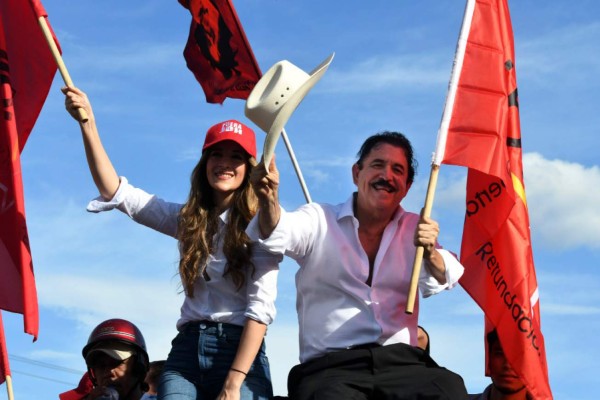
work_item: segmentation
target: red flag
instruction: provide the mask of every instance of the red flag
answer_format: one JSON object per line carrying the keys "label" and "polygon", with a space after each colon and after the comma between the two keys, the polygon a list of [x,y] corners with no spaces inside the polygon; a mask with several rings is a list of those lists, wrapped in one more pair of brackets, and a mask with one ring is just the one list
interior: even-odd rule
{"label": "red flag", "polygon": [[25,332],[37,338],[39,321],[36,291],[25,216],[20,160],[20,154],[33,127],[49,91],[57,67],[37,21],[37,17],[48,17],[43,7],[38,0],[22,1],[10,0],[0,2],[0,99],[2,106],[0,117],[0,277],[0,309],[24,314]]}
{"label": "red flag", "polygon": [[521,139],[516,78],[513,36],[507,0],[469,0],[467,6],[452,79],[439,137],[436,159],[446,164],[462,165],[469,168],[467,182],[466,213],[461,252],[461,261],[466,269],[460,283],[483,310],[487,318],[496,329],[507,359],[535,399],[552,399],[548,378],[544,339],[541,331],[539,297],[531,245],[528,213],[523,178]]}
{"label": "red flag", "polygon": [[2,316],[0,311],[0,384],[5,383],[6,377],[11,375],[9,366],[8,353],[6,348],[6,344],[3,325]]}
{"label": "red flag", "polygon": [[261,73],[236,12],[230,0],[178,0],[181,4],[191,12],[192,18],[189,36],[184,52],[187,65],[203,88],[207,102],[222,104],[227,97],[241,99],[246,99],[260,78]]}
{"label": "red flag", "polygon": [[93,389],[94,386],[88,372],[86,372],[82,377],[79,383],[77,388],[59,394],[59,400],[83,400],[87,398],[87,397]]}

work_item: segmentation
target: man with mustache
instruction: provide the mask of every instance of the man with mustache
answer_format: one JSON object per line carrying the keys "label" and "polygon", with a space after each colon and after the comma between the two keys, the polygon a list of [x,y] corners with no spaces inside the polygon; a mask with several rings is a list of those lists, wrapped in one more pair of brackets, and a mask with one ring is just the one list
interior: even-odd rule
{"label": "man with mustache", "polygon": [[414,178],[416,164],[410,142],[402,133],[384,132],[368,137],[358,153],[358,160],[352,167],[353,180],[358,189],[346,202],[337,205],[310,203],[293,212],[287,212],[278,206],[278,173],[273,162],[267,171],[262,164],[253,171],[252,182],[259,199],[260,211],[248,227],[247,234],[271,252],[286,255],[296,260],[300,267],[296,275],[297,307],[300,329],[300,363],[291,370],[287,380],[290,399],[467,399],[467,394],[461,377],[437,365],[426,352],[417,347],[418,298],[412,316],[404,313],[416,246],[424,246],[424,258],[419,281],[420,290],[424,298],[455,286],[464,269],[452,254],[440,248],[437,242],[439,227],[435,221],[404,210],[400,204],[410,188]]}

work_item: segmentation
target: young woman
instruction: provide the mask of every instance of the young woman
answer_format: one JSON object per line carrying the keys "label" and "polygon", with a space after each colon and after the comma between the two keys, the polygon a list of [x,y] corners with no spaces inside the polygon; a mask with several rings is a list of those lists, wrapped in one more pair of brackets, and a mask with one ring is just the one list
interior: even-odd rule
{"label": "young woman", "polygon": [[[272,396],[270,373],[263,340],[267,325],[271,323],[275,315],[276,282],[280,258],[272,255],[251,244],[244,230],[256,211],[257,201],[249,182],[249,175],[256,158],[255,133],[242,123],[232,120],[213,125],[207,132],[200,159],[192,173],[189,197],[184,205],[167,202],[130,185],[125,177],[119,177],[102,145],[96,126],[92,109],[85,93],[76,88],[64,88],[66,109],[80,123],[89,169],[101,195],[89,204],[88,210],[94,212],[106,211],[116,208],[130,216],[133,220],[177,239],[180,251],[179,275],[186,295],[177,324],[178,334],[174,340],[159,383],[159,399],[266,399]],[[77,112],[80,107],[88,113],[88,122],[81,122]]]}

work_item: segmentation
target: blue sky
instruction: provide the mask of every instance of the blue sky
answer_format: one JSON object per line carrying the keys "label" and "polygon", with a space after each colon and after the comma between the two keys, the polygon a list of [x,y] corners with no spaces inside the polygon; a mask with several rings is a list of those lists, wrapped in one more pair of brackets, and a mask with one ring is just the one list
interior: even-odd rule
{"label": "blue sky", "polygon": [[[593,399],[600,352],[595,335],[600,329],[600,279],[595,269],[600,261],[600,162],[597,137],[600,133],[600,4],[591,0],[576,2],[523,0],[510,2],[515,40],[525,178],[551,386],[556,399]],[[235,5],[262,71],[284,58],[309,71],[334,50],[336,55],[330,69],[295,112],[286,127],[314,201],[335,203],[344,201],[353,189],[350,170],[356,152],[366,136],[382,130],[402,130],[413,142],[421,167],[404,206],[411,211],[421,209],[465,2],[445,0],[353,2],[238,0]],[[176,241],[130,222],[119,212],[92,215],[84,207],[97,193],[88,171],[77,124],[65,113],[58,76],[22,156],[27,217],[39,295],[40,333],[37,343],[23,333],[21,316],[3,312],[16,399],[52,398],[76,385],[85,367],[80,352],[92,328],[105,318],[120,317],[133,320],[144,332],[152,359],[166,358],[181,306]],[[87,91],[92,102],[101,136],[118,172],[136,185],[172,201],[184,202],[189,186],[189,175],[198,158],[205,131],[213,123],[230,118],[245,120],[242,101],[228,99],[222,106],[208,104],[181,56],[189,30],[190,14],[175,1],[149,0],[143,2],[47,0],[43,1],[63,49],[64,58],[76,85]],[[483,315],[461,287],[422,301],[420,322],[431,334],[433,357],[442,365],[462,375],[470,392],[480,392],[490,381],[484,376]],[[294,281],[295,263],[287,259],[281,265],[277,318],[266,337],[275,390],[284,395],[287,371],[297,362],[297,330]],[[441,226],[440,242],[447,248],[459,253],[464,207],[465,169],[442,165],[433,213]],[[282,144],[276,149],[282,178],[280,201],[287,210],[300,206],[305,201]],[[60,366],[79,373],[43,367],[27,360]],[[4,385],[0,390],[0,399],[7,399]],[[264,135],[257,130],[259,144]]]}

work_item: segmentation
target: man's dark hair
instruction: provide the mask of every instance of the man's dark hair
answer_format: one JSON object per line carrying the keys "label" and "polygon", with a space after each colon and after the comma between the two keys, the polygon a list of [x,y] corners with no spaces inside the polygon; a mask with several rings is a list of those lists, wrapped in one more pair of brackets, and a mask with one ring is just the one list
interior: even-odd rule
{"label": "man's dark hair", "polygon": [[384,131],[371,136],[365,140],[357,154],[358,159],[356,163],[361,170],[363,166],[362,164],[364,160],[376,146],[382,143],[389,144],[403,149],[408,163],[408,168],[407,183],[410,184],[413,182],[415,174],[416,174],[417,162],[414,156],[412,145],[405,135],[399,132]]}
{"label": "man's dark hair", "polygon": [[492,345],[499,341],[498,335],[496,330],[495,329],[491,331],[486,335],[487,346],[488,344],[488,350],[491,355],[491,353]]}
{"label": "man's dark hair", "polygon": [[148,372],[146,376],[146,379],[151,382],[156,386],[158,386],[158,381],[164,367],[165,361],[166,360],[161,360],[157,361],[154,361],[150,362],[150,364]]}

